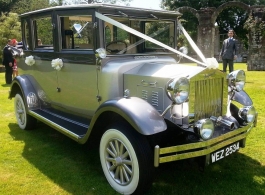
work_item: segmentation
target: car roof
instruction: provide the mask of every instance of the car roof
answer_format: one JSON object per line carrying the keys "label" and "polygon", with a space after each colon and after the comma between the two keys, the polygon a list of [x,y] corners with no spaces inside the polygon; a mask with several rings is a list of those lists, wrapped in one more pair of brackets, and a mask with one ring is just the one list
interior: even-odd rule
{"label": "car roof", "polygon": [[182,15],[182,14],[177,11],[173,11],[163,10],[153,9],[141,8],[137,7],[123,6],[112,4],[107,4],[98,3],[94,4],[79,4],[60,6],[48,7],[48,8],[37,10],[25,13],[20,15],[20,17],[23,17],[36,14],[43,13],[51,11],[64,10],[74,10],[95,9],[99,12],[105,14],[113,14],[123,12],[127,15],[129,16],[131,15],[135,15],[133,16],[140,14],[140,15],[144,15],[148,14],[149,15],[153,14],[152,16],[157,18],[161,17],[166,18],[173,18],[175,19]]}

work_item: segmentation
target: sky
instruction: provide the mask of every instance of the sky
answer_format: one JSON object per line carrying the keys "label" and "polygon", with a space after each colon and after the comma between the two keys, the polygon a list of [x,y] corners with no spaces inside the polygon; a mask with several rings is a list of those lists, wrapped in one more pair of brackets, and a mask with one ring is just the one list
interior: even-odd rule
{"label": "sky", "polygon": [[147,8],[158,9],[162,9],[159,6],[161,2],[161,0],[133,0],[130,2],[130,6],[137,7]]}

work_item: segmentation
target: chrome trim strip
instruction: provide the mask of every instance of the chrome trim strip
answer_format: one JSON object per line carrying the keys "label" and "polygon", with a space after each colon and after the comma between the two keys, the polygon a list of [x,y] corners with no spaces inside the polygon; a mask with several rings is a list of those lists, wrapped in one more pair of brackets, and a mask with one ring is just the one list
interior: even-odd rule
{"label": "chrome trim strip", "polygon": [[49,120],[42,116],[38,114],[33,111],[29,111],[29,114],[35,117],[39,120],[50,126],[55,129],[67,136],[75,140],[77,140],[81,138],[80,136],[57,124],[52,121]]}
{"label": "chrome trim strip", "polygon": [[159,146],[155,146],[154,155],[154,166],[157,167],[159,166],[159,155],[160,151]]}
{"label": "chrome trim strip", "polygon": [[[253,126],[253,124],[249,124],[249,125],[244,127],[225,134],[216,138],[214,138],[210,140],[201,142],[188,144],[163,148],[159,148],[159,146],[155,146],[155,148],[154,165],[158,167],[159,163],[162,163],[174,161],[191,158],[195,157],[202,156],[209,154],[217,150],[235,142],[244,139],[248,134]],[[166,154],[177,153],[181,151],[181,154],[175,154],[173,155],[160,157],[159,155]],[[193,149],[197,149],[197,151],[194,151],[190,152],[186,150],[195,150]],[[158,155],[156,154],[159,153]]]}

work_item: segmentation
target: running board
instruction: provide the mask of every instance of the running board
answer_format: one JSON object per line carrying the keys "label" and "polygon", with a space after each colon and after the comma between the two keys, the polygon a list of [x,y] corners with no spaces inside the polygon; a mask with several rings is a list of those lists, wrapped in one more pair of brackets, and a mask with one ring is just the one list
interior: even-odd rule
{"label": "running board", "polygon": [[89,127],[89,125],[71,119],[55,113],[48,110],[40,109],[36,109],[38,110],[31,110],[30,109],[29,114],[37,119],[42,122],[64,134],[69,137],[77,141],[83,137],[86,133]]}

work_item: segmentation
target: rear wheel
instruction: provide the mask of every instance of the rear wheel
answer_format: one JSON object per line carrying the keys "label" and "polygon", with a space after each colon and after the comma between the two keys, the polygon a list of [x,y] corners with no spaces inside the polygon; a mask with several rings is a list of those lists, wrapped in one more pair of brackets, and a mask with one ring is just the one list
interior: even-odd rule
{"label": "rear wheel", "polygon": [[100,159],[104,174],[110,185],[118,192],[122,194],[141,194],[149,188],[151,184],[152,180],[152,175],[154,167],[152,161],[153,163],[153,158],[150,146],[144,136],[137,133],[134,129],[129,126],[125,125],[116,125],[108,129],[103,135],[100,142]]}
{"label": "rear wheel", "polygon": [[36,125],[37,120],[31,116],[27,114],[25,104],[23,99],[21,95],[19,93],[15,95],[14,102],[14,106],[16,118],[18,124],[20,128],[24,130],[28,130],[33,129]]}

